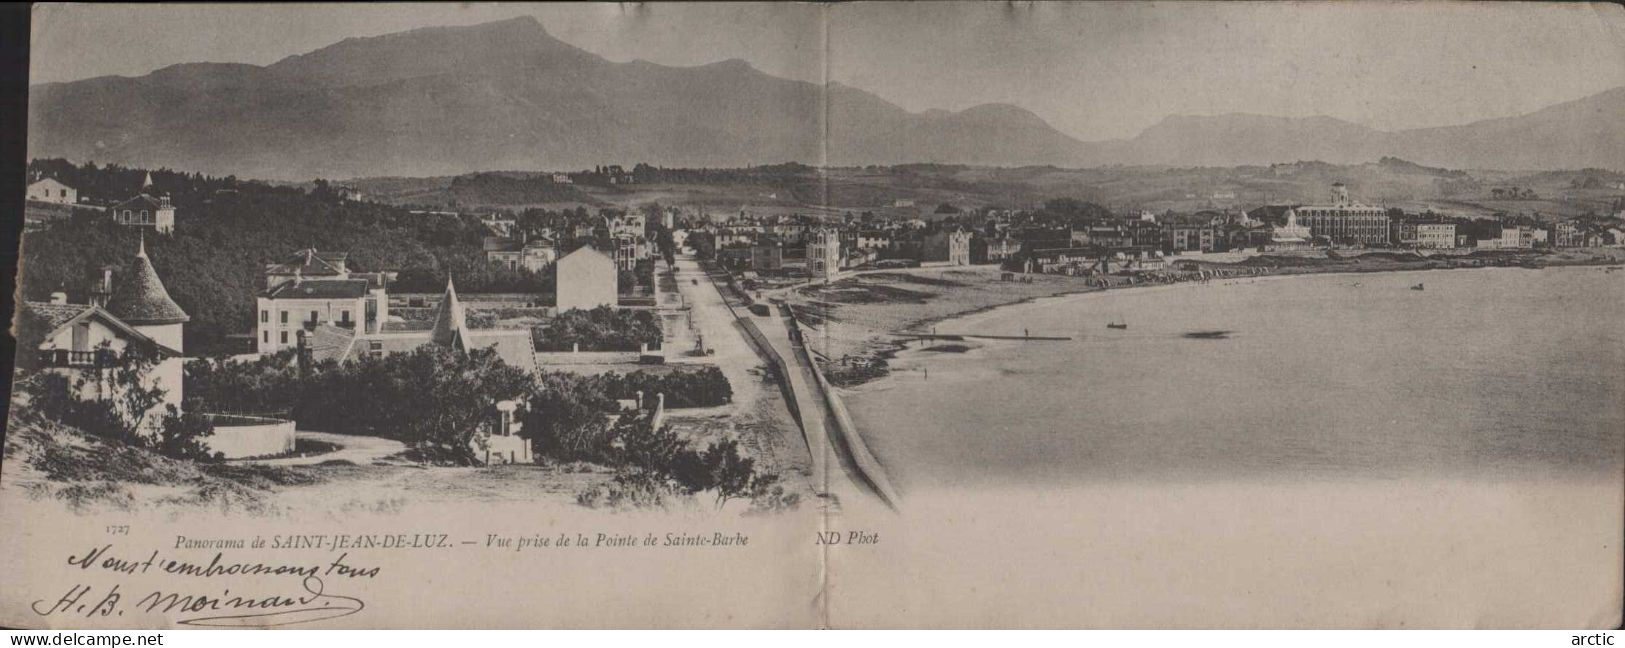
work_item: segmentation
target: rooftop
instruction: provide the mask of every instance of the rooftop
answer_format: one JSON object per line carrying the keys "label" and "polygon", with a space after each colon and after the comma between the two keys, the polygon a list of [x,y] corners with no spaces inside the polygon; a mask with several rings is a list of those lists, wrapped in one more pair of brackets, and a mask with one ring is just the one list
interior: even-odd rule
{"label": "rooftop", "polygon": [[127,323],[135,325],[175,324],[190,321],[189,316],[171,298],[152,265],[145,250],[143,241],[138,251],[121,273],[116,273],[114,286],[106,306],[108,312]]}
{"label": "rooftop", "polygon": [[130,209],[142,209],[155,210],[168,207],[163,202],[158,199],[146,194],[141,194],[116,204],[113,209],[117,210]]}
{"label": "rooftop", "polygon": [[275,299],[335,299],[358,298],[366,296],[370,282],[365,279],[307,279],[300,281],[288,281],[261,294],[265,297]]}
{"label": "rooftop", "polygon": [[312,247],[298,251],[284,258],[283,262],[267,265],[266,274],[299,274],[303,276],[335,276],[349,273],[346,267],[347,253],[321,252]]}

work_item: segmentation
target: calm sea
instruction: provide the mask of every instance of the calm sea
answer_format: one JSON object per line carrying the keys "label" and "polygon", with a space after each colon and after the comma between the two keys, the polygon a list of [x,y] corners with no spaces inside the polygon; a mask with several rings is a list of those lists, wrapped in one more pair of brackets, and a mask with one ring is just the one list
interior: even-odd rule
{"label": "calm sea", "polygon": [[[980,347],[961,354],[911,350],[899,355],[893,375],[847,393],[846,402],[872,449],[904,492],[937,486],[1081,484],[1104,481],[1200,482],[1217,480],[1398,479],[1417,477],[1547,478],[1564,474],[1618,477],[1625,457],[1625,273],[1594,268],[1499,269],[1271,278],[1070,296],[1008,307],[939,324],[939,333],[1071,336],[1071,342],[977,342]],[[1221,339],[1190,339],[1186,333],[1226,330]],[[1107,329],[1108,321],[1127,322],[1125,330]]]}

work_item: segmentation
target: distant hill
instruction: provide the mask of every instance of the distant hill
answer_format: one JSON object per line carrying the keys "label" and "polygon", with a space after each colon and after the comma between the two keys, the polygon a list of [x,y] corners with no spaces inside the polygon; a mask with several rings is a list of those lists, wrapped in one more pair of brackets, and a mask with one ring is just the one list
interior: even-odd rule
{"label": "distant hill", "polygon": [[615,63],[552,37],[531,17],[470,26],[427,28],[369,38],[353,38],[266,66],[202,63],[171,66],[140,77],[108,77],[33,86],[30,95],[29,145],[32,157],[60,157],[281,180],[375,176],[446,176],[497,169],[579,169],[607,163],[695,167],[739,167],[789,161],[833,165],[948,163],[990,166],[1235,165],[1317,160],[1356,164],[1389,155],[1450,168],[1546,169],[1590,167],[1625,168],[1625,87],[1521,116],[1443,128],[1385,132],[1325,117],[1287,118],[1253,115],[1171,116],[1132,139],[1080,143],[1017,105],[988,104],[957,111],[910,112],[863,90],[839,84],[824,86],[770,76],[737,59],[695,67],[671,67],[643,61]]}
{"label": "distant hill", "polygon": [[[110,77],[34,86],[30,99],[31,155],[175,167],[272,179],[398,175],[434,176],[494,169],[571,169],[637,161],[695,167],[823,160],[824,95],[819,85],[773,77],[737,60],[695,67],[669,67],[643,61],[617,64],[553,38],[531,17],[465,27],[428,28],[370,38],[354,38],[264,67],[233,64],[191,64],[168,67],[138,78]],[[1030,113],[1012,106],[985,107],[944,115],[913,114],[862,90],[833,85],[828,96],[832,128],[827,153],[834,162],[875,162],[952,159],[994,164],[1066,160],[1077,143]]]}
{"label": "distant hill", "polygon": [[1366,163],[1388,155],[1428,165],[1464,169],[1538,170],[1595,167],[1625,170],[1625,96],[1625,86],[1582,99],[1556,105],[1525,115],[1439,128],[1381,131],[1329,117],[1289,118],[1242,114],[1207,116],[1171,116],[1131,139],[1083,144],[1078,159],[1082,164],[1162,164],[1188,166],[1229,166],[1315,160],[1341,164]]}

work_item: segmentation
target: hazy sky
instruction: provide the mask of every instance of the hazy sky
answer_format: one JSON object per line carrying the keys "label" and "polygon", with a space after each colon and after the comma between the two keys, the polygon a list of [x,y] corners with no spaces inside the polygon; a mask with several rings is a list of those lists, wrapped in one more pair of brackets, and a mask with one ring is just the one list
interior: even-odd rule
{"label": "hazy sky", "polygon": [[171,6],[43,5],[34,10],[33,82],[62,81],[110,74],[139,75],[173,63],[204,61],[266,64],[350,37],[535,15],[553,36],[613,60],[643,59],[669,65],[697,65],[738,57],[773,75],[812,81],[828,79],[868,90],[909,110],[960,109],[987,102],[1012,103],[1030,109],[1064,132],[1083,139],[1127,137],[1171,114],[1257,113],[1290,116],[1326,115],[1385,129],[1445,125],[1522,113],[1625,85],[1625,9],[1616,4],[1294,3],[943,3],[834,5],[655,4],[493,5],[484,4]]}

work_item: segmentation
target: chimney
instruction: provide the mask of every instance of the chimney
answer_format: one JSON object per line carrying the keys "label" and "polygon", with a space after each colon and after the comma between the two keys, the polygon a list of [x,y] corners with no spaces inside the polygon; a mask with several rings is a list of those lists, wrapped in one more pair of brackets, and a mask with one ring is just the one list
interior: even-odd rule
{"label": "chimney", "polygon": [[50,294],[50,303],[56,305],[67,305],[67,293],[58,291]]}
{"label": "chimney", "polygon": [[105,307],[111,293],[113,271],[111,267],[103,267],[101,278],[92,281],[88,293],[88,300],[91,306]]}
{"label": "chimney", "polygon": [[299,372],[301,376],[308,376],[312,363],[311,349],[307,335],[307,331],[302,328],[295,331],[296,341],[296,359]]}

